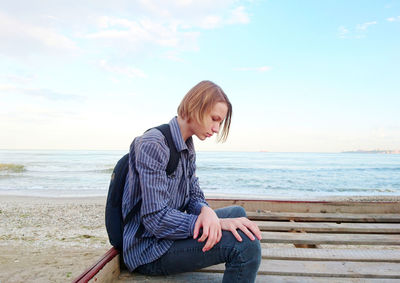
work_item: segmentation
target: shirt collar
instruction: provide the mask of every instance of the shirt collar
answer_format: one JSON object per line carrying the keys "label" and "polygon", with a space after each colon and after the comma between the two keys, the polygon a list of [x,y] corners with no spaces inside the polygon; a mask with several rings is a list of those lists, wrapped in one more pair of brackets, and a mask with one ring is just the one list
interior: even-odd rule
{"label": "shirt collar", "polygon": [[184,140],[183,140],[181,132],[177,119],[177,117],[174,117],[169,123],[171,131],[172,138],[175,144],[176,148],[178,152],[185,150],[189,150],[189,148],[193,149],[193,144],[192,137],[189,137],[185,144]]}

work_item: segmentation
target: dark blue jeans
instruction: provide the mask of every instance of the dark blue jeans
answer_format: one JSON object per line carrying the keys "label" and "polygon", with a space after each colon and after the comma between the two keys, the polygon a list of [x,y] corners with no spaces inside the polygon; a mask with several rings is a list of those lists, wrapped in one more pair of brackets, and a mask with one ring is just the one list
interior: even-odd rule
{"label": "dark blue jeans", "polygon": [[[181,240],[177,240],[165,254],[158,259],[150,263],[138,267],[135,271],[148,275],[166,275],[193,271],[213,265],[225,263],[225,270],[223,278],[223,282],[254,282],[261,260],[261,251],[259,239],[252,241],[243,233],[239,229],[239,233],[243,240],[241,243],[237,240],[230,231],[223,231],[221,240],[210,250],[206,252],[201,251],[206,242],[199,242],[192,238]],[[245,210],[239,206],[226,207],[215,211],[219,218],[225,218],[246,217]]]}

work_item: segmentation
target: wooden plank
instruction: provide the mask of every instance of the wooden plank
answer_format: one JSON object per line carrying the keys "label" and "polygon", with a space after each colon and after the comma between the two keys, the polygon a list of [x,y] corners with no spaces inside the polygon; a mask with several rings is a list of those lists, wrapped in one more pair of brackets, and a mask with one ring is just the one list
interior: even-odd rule
{"label": "wooden plank", "polygon": [[135,282],[158,283],[163,282],[168,283],[177,283],[198,282],[217,282],[219,283],[222,282],[223,273],[210,273],[190,272],[165,276],[148,276],[136,273],[122,272],[118,280],[113,281],[113,283],[122,283]]}
{"label": "wooden plank", "polygon": [[279,212],[248,212],[247,215],[249,219],[254,220],[277,220],[286,221],[290,220],[299,221],[311,221],[334,222],[373,222],[396,223],[400,223],[400,214],[361,214],[327,213],[301,213]]}
{"label": "wooden plank", "polygon": [[[74,283],[86,283],[99,273],[98,272],[106,266],[109,268],[111,267],[112,271],[112,276],[117,277],[120,271],[119,266],[114,267],[116,266],[113,264],[116,262],[112,260],[117,259],[117,263],[119,264],[119,262],[118,258],[119,258],[117,249],[112,248],[106,252],[99,260],[72,281]],[[109,261],[113,261],[114,263],[107,265],[111,262]]]}
{"label": "wooden plank", "polygon": [[372,213],[376,214],[387,213],[400,213],[400,197],[393,196],[383,197],[366,197],[361,200],[356,201],[344,198],[333,198],[322,200],[270,200],[247,197],[246,198],[233,196],[230,198],[222,197],[224,198],[208,197],[207,201],[211,207],[215,209],[232,205],[239,205],[243,207],[248,211],[265,211],[288,212],[317,213]]}
{"label": "wooden plank", "polygon": [[109,282],[113,282],[113,280],[119,276],[120,272],[119,256],[120,255],[116,256],[110,261],[101,269],[88,281],[86,282],[90,283],[94,283],[103,282],[101,283]]}
{"label": "wooden plank", "polygon": [[305,244],[334,244],[363,245],[400,245],[400,235],[382,234],[329,234],[307,233],[273,232],[262,232],[262,243],[282,243]]}
{"label": "wooden plank", "polygon": [[[121,273],[120,278],[112,282],[117,283],[137,283],[141,282],[152,283],[178,283],[197,282],[218,283],[222,282],[223,274],[221,273],[199,272],[191,272],[166,276],[148,276],[135,273],[132,274],[125,271]],[[352,283],[361,282],[359,278],[345,278],[309,277],[266,275],[257,275],[256,283],[274,282],[275,283]],[[362,278],[362,282],[367,283],[394,283],[399,281],[395,279],[384,279]]]}
{"label": "wooden plank", "polygon": [[[329,277],[352,278],[375,278],[400,279],[400,264],[396,263],[368,262],[345,262],[311,261],[274,260],[262,260],[258,273],[264,275],[297,276]],[[214,272],[223,273],[225,269],[224,263],[219,265],[211,266],[199,271],[208,272]]]}
{"label": "wooden plank", "polygon": [[400,263],[400,250],[390,250],[384,249],[380,250],[366,249],[314,249],[292,248],[262,248],[262,254],[263,260],[269,259],[290,260],[326,261],[348,261],[359,262],[357,261],[366,262],[385,262]]}
{"label": "wooden plank", "polygon": [[376,233],[383,234],[387,233],[394,234],[400,234],[400,223],[389,223],[391,224],[383,223],[342,223],[316,222],[318,223],[310,222],[288,222],[266,221],[256,221],[257,224],[262,231],[293,231],[316,232],[329,232],[352,233]]}

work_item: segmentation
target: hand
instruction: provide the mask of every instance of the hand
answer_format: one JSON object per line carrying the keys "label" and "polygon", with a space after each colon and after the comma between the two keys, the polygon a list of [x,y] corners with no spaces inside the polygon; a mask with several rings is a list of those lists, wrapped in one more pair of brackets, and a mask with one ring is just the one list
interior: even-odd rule
{"label": "hand", "polygon": [[198,235],[201,227],[203,229],[202,236],[197,240],[200,242],[204,242],[207,238],[207,241],[202,250],[204,252],[210,250],[215,244],[219,242],[222,236],[222,232],[220,222],[218,217],[215,212],[211,208],[207,206],[203,206],[194,227],[193,238],[196,239]]}
{"label": "hand", "polygon": [[222,230],[231,231],[237,240],[241,242],[243,240],[242,239],[237,231],[237,229],[239,229],[252,240],[255,240],[254,234],[257,238],[257,239],[261,240],[261,233],[258,226],[255,223],[244,217],[239,217],[241,218],[221,218],[220,221],[221,226]]}

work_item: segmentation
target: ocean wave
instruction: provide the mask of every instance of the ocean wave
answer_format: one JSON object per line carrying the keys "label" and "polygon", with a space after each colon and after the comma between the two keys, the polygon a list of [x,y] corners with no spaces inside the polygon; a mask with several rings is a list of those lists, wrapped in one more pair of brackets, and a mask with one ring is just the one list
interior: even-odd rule
{"label": "ocean wave", "polygon": [[104,173],[111,174],[113,172],[114,168],[106,168],[108,169],[93,170],[86,171],[89,172]]}
{"label": "ocean wave", "polygon": [[18,173],[26,171],[26,170],[25,166],[20,164],[4,163],[0,163],[0,172],[9,172]]}
{"label": "ocean wave", "polygon": [[386,172],[384,171],[391,172],[396,172],[400,171],[400,167],[359,167],[337,168],[311,167],[307,168],[270,168],[248,167],[240,167],[218,166],[206,166],[197,166],[197,170],[202,171],[223,171],[227,172],[231,171],[236,172],[249,172],[256,173],[260,172],[271,173],[298,173],[321,172],[347,172],[356,171],[362,172],[369,171]]}

